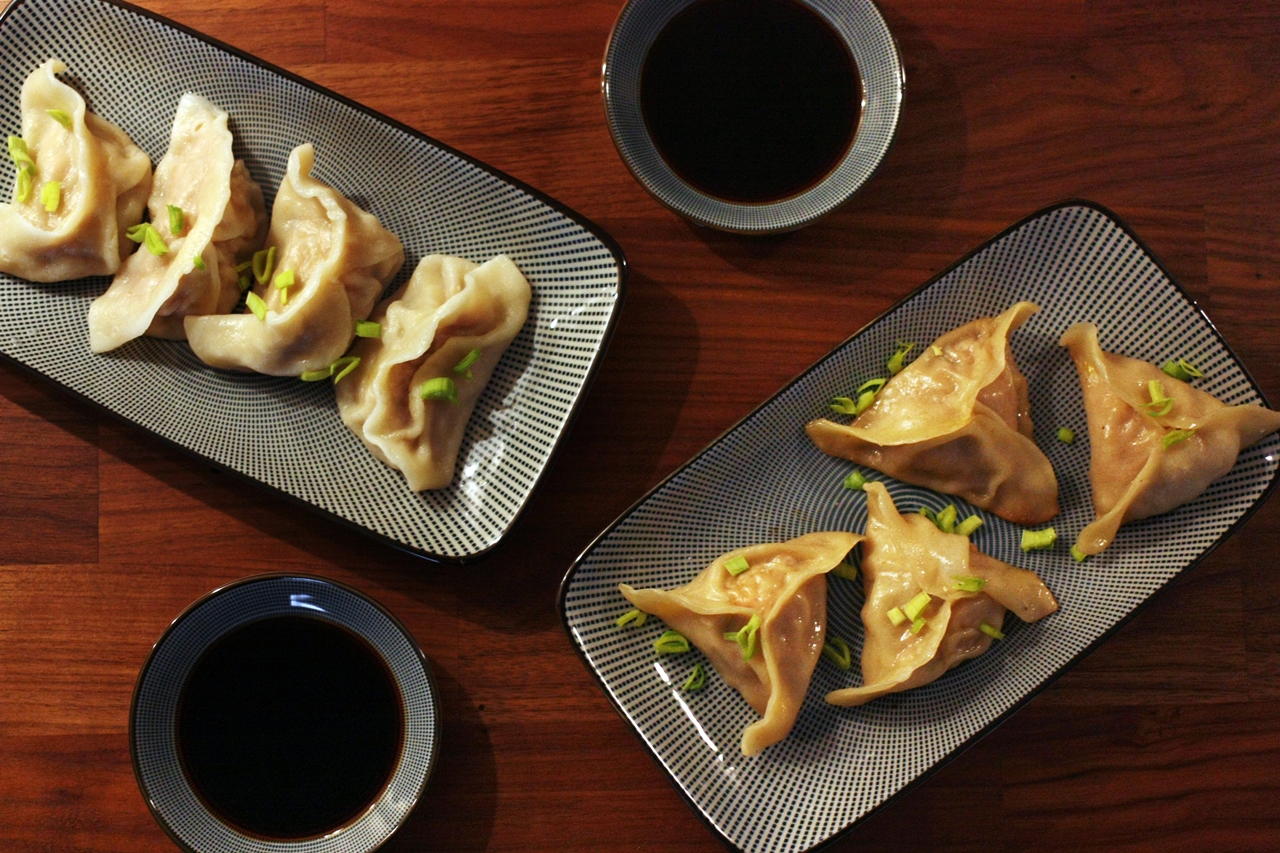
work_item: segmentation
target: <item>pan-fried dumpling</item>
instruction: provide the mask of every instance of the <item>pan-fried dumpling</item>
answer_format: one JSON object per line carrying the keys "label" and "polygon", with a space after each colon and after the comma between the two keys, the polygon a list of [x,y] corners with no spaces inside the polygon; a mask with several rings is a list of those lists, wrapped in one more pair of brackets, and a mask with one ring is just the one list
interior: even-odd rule
{"label": "pan-fried dumpling", "polygon": [[[524,324],[532,292],[527,281],[510,259],[502,255],[480,266],[461,258],[434,255],[423,258],[411,279],[378,307],[371,318],[381,324],[381,338],[361,338],[350,354],[361,359],[352,373],[338,384],[336,392],[341,417],[379,459],[404,473],[413,491],[442,488],[452,481],[456,458],[472,410],[499,359]],[[444,378],[451,384],[457,399],[423,399],[418,391],[425,381]]]}
{"label": "pan-fried dumpling", "polygon": [[1058,515],[1057,480],[1049,460],[1034,443],[1026,381],[1014,362],[1008,340],[1011,333],[1039,308],[1030,302],[1019,302],[997,317],[978,319],[941,336],[879,391],[872,405],[847,426],[823,418],[809,423],[805,430],[821,451],[882,471],[900,480],[958,496],[1018,524],[1038,524]]}
{"label": "pan-fried dumpling", "polygon": [[[294,377],[308,371],[328,368],[352,344],[356,322],[365,320],[386,285],[401,268],[404,258],[402,243],[371,214],[360,209],[340,193],[311,176],[315,155],[312,145],[305,144],[291,151],[286,174],[273,205],[267,247],[277,251],[274,273],[253,290],[265,305],[263,320],[252,313],[187,317],[184,324],[190,346],[202,360],[214,367]],[[292,281],[285,289],[277,284]]]}
{"label": "pan-fried dumpling", "polygon": [[[235,266],[261,242],[267,223],[261,187],[250,177],[243,161],[234,160],[227,113],[200,96],[189,93],[182,96],[175,115],[169,149],[156,168],[149,204],[150,220],[168,250],[156,255],[146,244],[127,259],[108,290],[91,304],[89,315],[90,345],[94,352],[109,351],[143,334],[178,340],[185,338],[184,316],[228,313],[241,296]],[[175,235],[171,228],[170,206],[181,211],[181,231]]]}
{"label": "pan-fried dumpling", "polygon": [[[140,221],[151,183],[151,159],[117,126],[87,111],[83,97],[55,77],[68,69],[59,59],[50,59],[27,77],[20,94],[22,137],[10,137],[10,149],[24,150],[32,163],[20,162],[13,203],[0,203],[0,270],[32,281],[49,282],[115,273],[133,245],[125,238],[125,231]],[[58,183],[59,197],[54,211],[46,210],[41,191],[52,182]],[[25,164],[29,178],[20,177]]]}
{"label": "pan-fried dumpling", "polygon": [[[826,573],[839,564],[862,537],[846,532],[814,532],[782,543],[757,545],[731,552],[716,559],[690,583],[674,590],[636,589],[622,583],[619,590],[636,608],[656,616],[682,634],[708,658],[721,678],[738,692],[762,718],[743,729],[741,751],[751,757],[785,738],[796,720],[825,641],[826,619]],[[758,615],[758,649],[747,661],[740,646],[724,634],[739,631]],[[734,576],[725,565],[739,558],[745,559],[749,568]]]}
{"label": "pan-fried dumpling", "polygon": [[[980,628],[983,623],[998,633],[1008,609],[1025,621],[1035,621],[1056,611],[1058,604],[1050,592],[1034,573],[1005,564],[978,551],[964,535],[944,533],[922,515],[901,516],[882,482],[867,483],[868,520],[861,567],[866,596],[862,614],[865,630],[862,658],[863,686],[832,691],[826,698],[829,703],[844,706],[860,705],[881,696],[931,683],[956,664],[986,652],[994,639]],[[913,634],[913,620],[902,614],[914,597],[927,592],[929,601],[917,618],[926,620],[922,628]]]}
{"label": "pan-fried dumpling", "polygon": [[[1163,513],[1191,501],[1232,468],[1240,451],[1280,428],[1280,412],[1251,405],[1228,406],[1216,398],[1162,372],[1150,363],[1102,351],[1094,324],[1079,323],[1066,330],[1060,341],[1070,352],[1081,381],[1090,437],[1091,456],[1090,475],[1097,519],[1081,532],[1074,547],[1087,556],[1099,553],[1112,542],[1121,524]],[[1153,404],[1153,390],[1158,387],[1160,401]]]}

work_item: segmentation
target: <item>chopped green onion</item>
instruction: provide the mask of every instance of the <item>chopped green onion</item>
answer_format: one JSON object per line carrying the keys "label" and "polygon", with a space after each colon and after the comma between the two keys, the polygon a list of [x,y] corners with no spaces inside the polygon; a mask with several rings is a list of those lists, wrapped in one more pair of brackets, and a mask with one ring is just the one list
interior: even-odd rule
{"label": "chopped green onion", "polygon": [[361,361],[361,357],[351,356],[347,356],[335,360],[331,367],[335,372],[333,379],[335,385],[357,368]]}
{"label": "chopped green onion", "polygon": [[683,635],[676,631],[668,629],[653,644],[659,654],[681,654],[689,652],[691,648],[689,642]]}
{"label": "chopped green onion", "polygon": [[280,294],[282,305],[288,305],[288,288],[292,287],[295,283],[295,277],[294,270],[291,268],[285,270],[278,274],[273,278],[273,284]]}
{"label": "chopped green onion", "polygon": [[738,632],[724,632],[724,638],[735,640],[742,651],[744,661],[749,660],[753,657],[757,648],[758,632],[760,625],[760,616],[753,613],[749,621]]}
{"label": "chopped green onion", "polygon": [[158,256],[168,253],[168,248],[158,230],[148,222],[144,222],[129,228],[126,232],[126,237],[134,242],[142,243],[154,255]]}
{"label": "chopped green onion", "polygon": [[266,304],[257,293],[250,291],[246,297],[246,305],[255,316],[261,321],[265,322],[267,310]]}
{"label": "chopped green onion", "polygon": [[454,374],[467,374],[467,378],[471,378],[469,370],[476,362],[480,357],[482,351],[478,348],[473,348],[466,356],[453,367]]}
{"label": "chopped green onion", "polygon": [[638,628],[643,626],[647,620],[647,614],[639,609],[632,609],[617,618],[615,622],[618,628],[623,628],[629,625],[633,625]]}
{"label": "chopped green onion", "polygon": [[1002,632],[983,621],[979,626],[980,631],[996,640],[1001,640],[1005,639],[1005,635]]}
{"label": "chopped green onion", "polygon": [[332,376],[333,370],[333,364],[328,367],[314,370],[305,371],[298,376],[302,381],[311,382],[324,380]]}
{"label": "chopped green onion", "polygon": [[1021,539],[1021,548],[1025,553],[1034,550],[1044,550],[1052,548],[1057,538],[1056,532],[1052,526],[1039,531],[1024,530]]}
{"label": "chopped green onion", "polygon": [[1172,446],[1185,440],[1191,437],[1195,434],[1196,430],[1172,430],[1164,435],[1161,442],[1163,448],[1167,450]]}
{"label": "chopped green onion", "polygon": [[1057,435],[1058,440],[1066,444],[1072,444],[1076,435],[1074,433],[1070,428],[1062,427],[1057,430],[1056,437]]}
{"label": "chopped green onion", "polygon": [[52,118],[68,130],[72,130],[72,117],[66,112],[59,109],[47,109],[45,113]]}
{"label": "chopped green onion", "polygon": [[958,514],[958,510],[954,504],[950,504],[936,515],[936,523],[939,529],[945,533],[953,533],[954,531]]}
{"label": "chopped green onion", "polygon": [[873,405],[877,393],[873,391],[865,391],[859,395],[854,407],[854,416],[859,415]]}
{"label": "chopped green onion", "polygon": [[456,404],[459,390],[453,380],[447,377],[440,377],[424,381],[419,389],[419,396],[425,400],[447,400]]}
{"label": "chopped green onion", "polygon": [[746,571],[750,568],[749,564],[745,557],[737,556],[725,562],[725,567],[729,574],[733,576],[739,575]]}
{"label": "chopped green onion", "polygon": [[1153,417],[1162,417],[1168,414],[1174,405],[1174,400],[1166,396],[1162,385],[1159,380],[1148,380],[1148,389],[1151,401],[1144,406]]}
{"label": "chopped green onion", "polygon": [[194,260],[193,263],[194,268],[203,271],[207,271],[207,266],[203,259],[202,255],[197,255]]}
{"label": "chopped green onion", "polygon": [[935,345],[931,345],[931,350],[935,356],[943,356],[943,351],[940,346]]}
{"label": "chopped green onion", "polygon": [[853,415],[857,415],[857,404],[853,399],[846,397],[834,397],[829,407],[838,414]]}
{"label": "chopped green onion", "polygon": [[365,338],[380,338],[382,334],[382,328],[379,323],[372,321],[357,321],[355,328],[355,336]]}
{"label": "chopped green onion", "polygon": [[252,260],[247,260],[241,263],[240,263],[235,266],[235,271],[240,274],[250,273],[252,269]]}
{"label": "chopped green onion", "polygon": [[276,246],[255,252],[251,262],[251,267],[254,277],[258,284],[264,284],[270,279],[276,263]]}
{"label": "chopped green onion", "polygon": [[887,384],[888,379],[881,377],[869,380],[861,385],[857,390],[858,395],[868,391],[877,392]]}
{"label": "chopped green onion", "polygon": [[35,163],[30,154],[25,142],[21,137],[10,135],[8,137],[8,147],[9,155],[19,166],[28,165],[34,170]]}
{"label": "chopped green onion", "polygon": [[887,616],[894,626],[898,626],[907,621],[906,617],[901,608],[895,607],[887,612]]}
{"label": "chopped green onion", "polygon": [[937,513],[928,506],[921,506],[918,510],[918,514],[923,516],[936,525],[937,523]]}
{"label": "chopped green onion", "polygon": [[832,574],[847,580],[858,580],[858,571],[856,567],[850,563],[846,559],[837,564],[831,571]]}
{"label": "chopped green onion", "polygon": [[912,598],[902,609],[903,614],[909,619],[916,620],[930,603],[932,599],[929,593],[922,591]]}
{"label": "chopped green onion", "polygon": [[49,181],[44,184],[41,191],[40,199],[43,206],[46,211],[52,213],[58,209],[61,199],[61,186],[59,181]]}
{"label": "chopped green onion", "polygon": [[928,622],[924,617],[916,617],[913,621],[911,628],[911,634],[918,634]]}
{"label": "chopped green onion", "polygon": [[842,484],[845,489],[856,490],[862,490],[869,480],[859,471],[855,470],[845,477]]}
{"label": "chopped green onion", "polygon": [[693,692],[701,689],[706,684],[706,674],[705,669],[702,663],[697,663],[692,672],[683,684],[681,689],[686,692]]}
{"label": "chopped green onion", "polygon": [[897,349],[892,357],[891,356],[886,365],[887,369],[891,375],[895,375],[900,372],[904,367],[905,356],[915,347],[914,343],[900,341],[897,345]]}
{"label": "chopped green onion", "polygon": [[1165,373],[1173,378],[1186,382],[1192,379],[1204,377],[1204,373],[1197,368],[1185,358],[1180,358],[1175,362],[1171,360],[1165,362],[1161,369]]}
{"label": "chopped green onion", "polygon": [[171,205],[167,205],[170,231],[173,236],[181,236],[185,228],[185,213],[181,207]]}
{"label": "chopped green onion", "polygon": [[1079,549],[1076,545],[1071,545],[1070,552],[1073,558],[1078,562],[1084,562],[1087,558],[1089,556]]}
{"label": "chopped green onion", "polygon": [[974,576],[953,576],[954,587],[962,591],[969,592],[978,592],[982,590],[986,584],[986,580],[982,578]]}
{"label": "chopped green onion", "polygon": [[954,532],[959,535],[964,536],[969,536],[984,524],[984,520],[978,516],[974,515],[967,518],[958,524]]}
{"label": "chopped green onion", "polygon": [[841,638],[833,636],[828,638],[822,649],[821,655],[842,670],[850,670],[852,662],[852,653],[847,643]]}
{"label": "chopped green onion", "polygon": [[17,177],[17,181],[15,189],[15,200],[18,202],[26,202],[30,196],[33,186],[33,180],[36,174],[34,168],[28,164],[23,164],[19,169]]}

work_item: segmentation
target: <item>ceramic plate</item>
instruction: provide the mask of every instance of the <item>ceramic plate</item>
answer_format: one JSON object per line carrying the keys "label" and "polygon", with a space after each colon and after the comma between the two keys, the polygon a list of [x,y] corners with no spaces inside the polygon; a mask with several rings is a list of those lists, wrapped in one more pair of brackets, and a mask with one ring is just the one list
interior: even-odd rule
{"label": "ceramic plate", "polygon": [[[1081,566],[1066,548],[1093,515],[1088,474],[1090,450],[1081,394],[1073,364],[1056,340],[1074,321],[1096,322],[1104,349],[1156,362],[1187,355],[1206,372],[1196,385],[1231,404],[1264,403],[1261,391],[1202,312],[1128,228],[1096,204],[1072,202],[1049,208],[1011,227],[954,265],[846,341],[662,483],[611,525],[570,568],[559,593],[563,622],[573,642],[604,691],[706,824],[731,848],[755,853],[808,850],[843,831],[1001,721],[1112,631],[1170,580],[1202,559],[1253,511],[1274,486],[1280,440],[1274,434],[1241,454],[1234,468],[1192,503],[1164,516],[1124,527],[1111,548]],[[925,687],[848,709],[825,705],[827,691],[861,683],[860,675],[820,661],[795,728],[787,739],[751,760],[739,753],[740,733],[756,714],[716,676],[697,694],[678,689],[701,655],[657,656],[651,644],[664,627],[653,619],[641,629],[619,630],[613,620],[629,608],[616,584],[669,588],[688,582],[715,557],[734,548],[828,529],[864,531],[866,495],[841,487],[853,464],[819,453],[802,430],[805,423],[827,413],[827,402],[879,374],[898,340],[925,342],[976,317],[992,315],[1025,298],[1042,307],[1011,339],[1017,361],[1029,381],[1036,442],[1048,455],[1059,477],[1062,514],[1052,521],[1061,538],[1054,551],[1021,552],[1021,528],[945,495],[885,479],[901,512],[958,503],[961,518],[977,513],[985,520],[972,542],[995,558],[1035,571],[1058,597],[1060,612],[1031,625],[1007,619],[1007,639]],[[829,581],[829,631],[850,640],[856,662],[861,653],[861,584],[834,578]],[[1078,436],[1070,446],[1055,439],[1062,425]]]}
{"label": "ceramic plate", "polygon": [[[105,276],[55,284],[34,284],[0,273],[0,354],[190,452],[409,551],[434,559],[462,562],[491,550],[511,528],[537,485],[604,353],[622,297],[626,263],[616,243],[598,227],[540,193],[413,130],[234,49],[132,7],[99,0],[16,0],[0,17],[0,129],[19,132],[19,87],[32,70],[54,55],[70,66],[64,79],[84,94],[91,110],[120,126],[157,162],[166,151],[176,104],[186,90],[202,94],[230,113],[236,156],[244,160],[272,203],[292,147],[311,141],[318,151],[315,175],[378,216],[404,243],[407,263],[388,291],[405,281],[423,255],[453,253],[481,263],[500,252],[510,255],[534,287],[529,319],[500,362],[468,425],[452,486],[442,490],[414,494],[399,473],[378,462],[340,421],[330,385],[208,369],[184,343],[142,338],[102,357],[89,352],[87,322],[88,304],[109,286]],[[0,170],[0,197],[8,199],[15,169]]]}

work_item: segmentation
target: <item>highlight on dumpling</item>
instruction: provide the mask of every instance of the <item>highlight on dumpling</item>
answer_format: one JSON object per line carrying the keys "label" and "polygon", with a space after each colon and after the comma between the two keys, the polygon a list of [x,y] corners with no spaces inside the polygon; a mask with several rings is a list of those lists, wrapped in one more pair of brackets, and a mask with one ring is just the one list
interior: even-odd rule
{"label": "highlight on dumpling", "polygon": [[1019,302],[997,317],[977,319],[941,336],[874,394],[874,401],[848,425],[821,418],[806,425],[806,431],[819,450],[881,471],[900,480],[958,496],[1005,519],[1020,524],[1040,524],[1058,514],[1058,485],[1052,466],[1034,442],[1027,382],[1014,362],[1008,336],[1040,308],[1029,302]]}
{"label": "highlight on dumpling", "polygon": [[233,153],[227,113],[197,94],[187,93],[180,99],[174,119],[168,151],[157,165],[148,206],[151,219],[132,234],[141,244],[116,275],[109,289],[92,303],[89,313],[90,347],[95,352],[106,352],[144,334],[171,339],[185,339],[183,317],[229,312],[240,298],[236,262],[249,257],[265,235],[267,221],[262,191]]}
{"label": "highlight on dumpling", "polygon": [[1096,519],[1078,535],[1075,547],[1079,558],[1099,553],[1111,544],[1122,524],[1167,512],[1193,500],[1233,466],[1240,452],[1280,428],[1280,412],[1253,405],[1231,406],[1146,362],[1101,350],[1097,328],[1091,323],[1077,323],[1065,332],[1059,342],[1071,352],[1082,386],[1091,447],[1090,475]]}
{"label": "highlight on dumpling", "polygon": [[333,188],[311,176],[316,154],[310,143],[291,151],[285,176],[274,202],[266,248],[255,255],[253,273],[257,285],[246,297],[247,313],[185,317],[184,326],[191,347],[204,362],[214,367],[283,376],[298,376],[306,372],[329,368],[352,345],[357,321],[365,321],[381,293],[403,264],[404,252],[399,238],[382,226],[375,215],[362,210]]}
{"label": "highlight on dumpling", "polygon": [[89,112],[82,96],[55,76],[68,69],[62,61],[51,58],[26,78],[20,94],[21,136],[8,136],[8,152],[17,169],[12,203],[0,203],[0,270],[32,281],[50,282],[115,273],[132,247],[125,232],[140,221],[152,179],[150,159],[119,127]]}
{"label": "highlight on dumpling", "polygon": [[742,733],[741,751],[751,757],[785,738],[794,725],[822,650],[826,631],[826,573],[837,566],[862,537],[848,532],[817,532],[779,543],[761,544],[729,552],[713,561],[689,584],[672,590],[636,589],[622,583],[618,589],[639,610],[658,617],[699,649],[726,683],[739,692],[761,719],[748,725]]}
{"label": "highlight on dumpling", "polygon": [[434,255],[423,258],[410,280],[377,307],[371,318],[379,327],[377,337],[360,338],[348,357],[356,359],[354,370],[337,385],[336,394],[341,418],[378,459],[403,472],[413,491],[442,488],[452,481],[456,460],[468,420],[497,363],[526,320],[531,294],[529,283],[510,259],[501,255],[480,266],[462,258]]}
{"label": "highlight on dumpling", "polygon": [[865,595],[862,617],[865,631],[862,659],[863,686],[830,691],[825,701],[840,706],[857,706],[884,695],[908,690],[934,681],[959,662],[982,655],[1001,636],[1005,612],[1012,611],[1025,622],[1036,621],[1058,610],[1052,594],[1036,575],[983,554],[963,535],[944,532],[921,514],[900,515],[883,482],[866,483],[868,518],[861,565]]}

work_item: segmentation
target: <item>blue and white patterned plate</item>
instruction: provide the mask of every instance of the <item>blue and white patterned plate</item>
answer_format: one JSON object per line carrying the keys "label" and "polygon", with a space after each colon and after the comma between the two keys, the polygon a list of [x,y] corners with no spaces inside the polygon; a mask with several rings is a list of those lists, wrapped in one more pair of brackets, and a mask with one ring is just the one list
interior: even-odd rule
{"label": "blue and white patterned plate", "polygon": [[[236,150],[272,202],[293,147],[313,141],[317,152],[316,175],[377,215],[405,244],[406,263],[389,290],[406,280],[422,256],[439,252],[482,262],[501,252],[513,258],[534,288],[528,322],[501,360],[468,425],[453,484],[442,490],[414,494],[399,474],[374,458],[340,420],[330,386],[287,379],[233,374],[204,366],[185,344],[146,338],[104,356],[90,353],[86,320],[89,303],[110,284],[104,276],[42,286],[0,273],[0,355],[63,385],[72,392],[184,449],[408,551],[433,559],[462,562],[488,552],[509,532],[544,472],[599,364],[621,306],[626,269],[623,252],[603,230],[548,197],[405,126],[232,48],[134,7],[108,0],[16,0],[0,17],[0,133],[19,132],[19,88],[29,73],[53,55],[68,63],[65,79],[85,95],[91,110],[122,127],[156,162],[165,153],[177,100],[188,90],[204,95],[230,114]],[[14,170],[0,170],[0,195],[9,199]]]}
{"label": "blue and white patterned plate", "polygon": [[[407,629],[380,605],[358,592],[337,582],[306,576],[262,575],[235,582],[208,594],[185,610],[158,640],[139,674],[130,711],[130,747],[136,778],[150,810],[171,838],[188,853],[366,853],[379,847],[398,829],[420,798],[438,755],[440,726],[438,692],[425,658]],[[230,630],[268,617],[303,616],[337,624],[364,639],[384,661],[403,700],[404,734],[400,756],[392,776],[375,802],[354,821],[321,837],[292,841],[268,840],[243,833],[215,817],[196,794],[182,769],[176,738],[178,705],[182,686],[201,654]]]}
{"label": "blue and white patterned plate", "polygon": [[[1242,453],[1233,469],[1192,503],[1164,516],[1125,526],[1110,549],[1082,565],[1072,560],[1067,547],[1093,515],[1088,472],[1090,452],[1081,392],[1073,364],[1057,338],[1075,321],[1097,323],[1103,348],[1155,362],[1186,355],[1206,372],[1196,385],[1231,404],[1265,403],[1261,391],[1203,313],[1126,226],[1092,202],[1067,202],[1034,214],[981,246],[847,340],[641,499],[590,545],[565,576],[559,601],[565,629],[605,692],[707,825],[731,848],[757,853],[807,850],[837,835],[999,723],[1118,627],[1175,576],[1199,562],[1258,506],[1274,486],[1280,440],[1275,434]],[[1007,640],[922,688],[850,708],[829,707],[822,698],[830,690],[860,683],[860,675],[820,662],[795,728],[786,740],[753,759],[739,754],[740,732],[756,716],[735,692],[714,676],[698,694],[678,689],[701,654],[657,657],[651,643],[664,627],[655,619],[640,629],[618,630],[613,620],[629,607],[616,585],[670,588],[687,582],[715,557],[734,548],[828,529],[864,531],[866,495],[841,487],[853,464],[820,453],[802,430],[807,421],[828,414],[827,402],[879,374],[898,340],[923,342],[979,316],[992,316],[1024,298],[1042,307],[1011,339],[1015,356],[1029,383],[1037,443],[1052,461],[1060,482],[1059,546],[1050,552],[1021,552],[1020,528],[953,498],[866,472],[885,481],[901,512],[958,503],[961,517],[976,513],[986,521],[972,539],[987,554],[1037,572],[1060,601],[1060,612],[1031,625],[1006,619]],[[829,582],[829,632],[849,640],[857,661],[862,646],[861,584],[833,578]],[[1062,425],[1079,436],[1070,446],[1055,439]]]}

